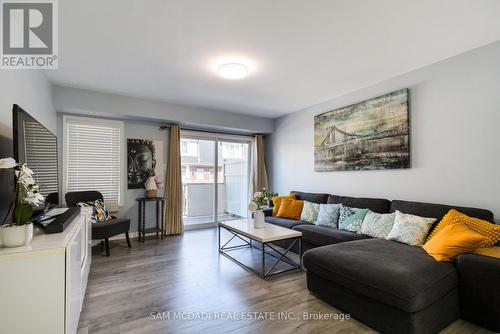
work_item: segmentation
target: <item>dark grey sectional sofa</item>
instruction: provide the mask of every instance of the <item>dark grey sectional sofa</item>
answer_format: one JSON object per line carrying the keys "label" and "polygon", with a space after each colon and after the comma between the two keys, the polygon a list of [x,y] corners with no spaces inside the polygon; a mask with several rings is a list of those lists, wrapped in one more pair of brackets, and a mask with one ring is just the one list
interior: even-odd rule
{"label": "dark grey sectional sofa", "polygon": [[[342,230],[271,216],[270,209],[266,214],[266,222],[300,231],[303,235],[303,262],[307,272],[307,286],[312,293],[371,327],[385,333],[436,333],[459,317],[496,331],[500,331],[500,259],[470,254],[460,255],[454,263],[437,262],[421,248],[382,239],[378,239]],[[487,210],[436,204],[380,199],[360,198],[294,191],[298,199],[318,203],[341,203],[346,206],[369,209],[378,213],[401,212],[438,219],[435,226],[449,210],[453,208],[465,214],[494,223],[493,214]],[[279,242],[278,246],[287,247],[287,242]]]}

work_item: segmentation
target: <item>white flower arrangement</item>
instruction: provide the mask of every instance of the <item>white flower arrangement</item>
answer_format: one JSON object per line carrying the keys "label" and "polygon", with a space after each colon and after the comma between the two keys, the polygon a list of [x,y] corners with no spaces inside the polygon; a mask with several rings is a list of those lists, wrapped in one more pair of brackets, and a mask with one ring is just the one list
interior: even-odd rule
{"label": "white flower arrangement", "polygon": [[257,210],[261,210],[268,205],[269,201],[273,198],[272,197],[278,195],[275,193],[270,191],[265,188],[264,188],[260,191],[258,191],[254,193],[253,198],[249,204],[248,209],[248,210],[252,212],[256,212]]}
{"label": "white flower arrangement", "polygon": [[33,210],[32,206],[37,206],[44,202],[44,196],[39,191],[39,186],[33,177],[34,172],[25,164],[19,165],[13,158],[0,159],[0,169],[14,169],[14,173],[16,178],[16,186],[13,200],[5,218],[2,223],[6,220],[13,206],[14,206],[14,225],[24,225],[31,217]]}

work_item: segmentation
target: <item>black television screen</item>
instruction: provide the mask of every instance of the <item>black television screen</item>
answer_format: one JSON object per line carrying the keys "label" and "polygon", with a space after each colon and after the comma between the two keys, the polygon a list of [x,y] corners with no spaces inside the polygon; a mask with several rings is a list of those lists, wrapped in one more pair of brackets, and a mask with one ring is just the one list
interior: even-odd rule
{"label": "black television screen", "polygon": [[40,186],[40,191],[45,198],[51,194],[51,202],[57,201],[59,188],[58,171],[57,137],[39,122],[20,107],[14,104],[13,111],[13,143],[14,159],[20,163],[26,163],[29,168],[33,170],[35,179]]}

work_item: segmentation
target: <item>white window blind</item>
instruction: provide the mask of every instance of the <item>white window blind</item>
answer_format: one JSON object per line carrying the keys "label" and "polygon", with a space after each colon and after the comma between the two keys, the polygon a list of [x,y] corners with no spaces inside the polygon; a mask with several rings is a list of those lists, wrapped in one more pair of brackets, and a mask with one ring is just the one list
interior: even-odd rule
{"label": "white window blind", "polygon": [[101,192],[107,205],[112,206],[122,205],[122,185],[123,131],[123,122],[75,117],[65,117],[64,123],[65,157],[65,192],[95,190]]}
{"label": "white window blind", "polygon": [[58,186],[57,144],[56,137],[45,128],[37,122],[23,120],[24,142],[24,149],[25,155],[24,160],[27,164],[29,168],[33,170],[36,180],[40,186],[40,191],[45,197],[50,193],[56,193],[59,191]]}

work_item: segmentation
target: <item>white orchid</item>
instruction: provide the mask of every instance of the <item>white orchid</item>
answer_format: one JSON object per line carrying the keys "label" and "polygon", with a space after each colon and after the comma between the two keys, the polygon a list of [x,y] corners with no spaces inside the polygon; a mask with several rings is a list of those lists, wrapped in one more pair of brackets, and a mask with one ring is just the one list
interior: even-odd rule
{"label": "white orchid", "polygon": [[25,188],[29,186],[30,185],[34,185],[36,181],[34,180],[32,176],[25,174],[18,178],[18,182],[22,184]]}
{"label": "white orchid", "polygon": [[17,177],[17,182],[21,184],[26,188],[27,186],[35,184],[35,181],[32,175],[33,174],[32,170],[28,168],[23,165],[20,169],[15,171],[16,179]]}
{"label": "white orchid", "polygon": [[[31,217],[33,210],[32,206],[38,206],[44,202],[44,196],[39,191],[39,186],[33,176],[34,172],[24,163],[20,166],[13,158],[4,158],[0,160],[0,169],[14,169],[14,173],[16,178],[16,186],[14,194],[15,194],[9,209],[14,208],[12,218],[13,216],[13,224],[20,225],[26,224]],[[7,218],[8,212],[3,221],[4,223]]]}
{"label": "white orchid", "polygon": [[27,167],[26,163],[24,163],[21,167],[20,169],[22,173],[30,175],[30,176],[34,174],[34,173],[31,169]]}
{"label": "white orchid", "polygon": [[40,194],[41,193],[28,191],[26,194],[26,196],[24,199],[25,202],[30,204],[33,205],[37,206],[43,202],[44,201],[44,197]]}
{"label": "white orchid", "polygon": [[6,158],[0,159],[0,169],[8,169],[16,167],[17,165],[16,161],[13,158],[9,157],[10,158]]}
{"label": "white orchid", "polygon": [[261,197],[262,196],[262,192],[258,191],[260,192],[255,192],[254,194],[254,198]]}

